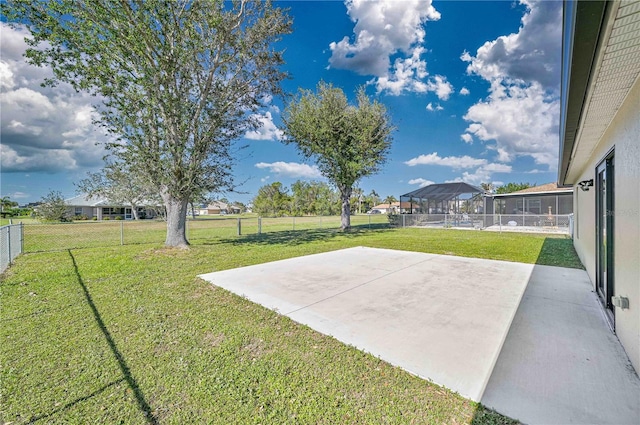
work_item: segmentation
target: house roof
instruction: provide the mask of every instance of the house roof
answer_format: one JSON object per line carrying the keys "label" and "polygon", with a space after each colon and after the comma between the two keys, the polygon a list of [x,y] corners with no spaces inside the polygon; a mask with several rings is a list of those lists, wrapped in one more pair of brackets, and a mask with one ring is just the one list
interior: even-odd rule
{"label": "house roof", "polygon": [[[389,204],[387,203],[381,203],[383,204],[379,204],[372,207],[371,209],[387,209],[389,208]],[[390,204],[392,207],[396,206],[396,207],[400,204],[396,202],[394,202]]]}
{"label": "house roof", "polygon": [[557,183],[548,183],[539,186],[535,186],[513,192],[505,193],[498,193],[490,195],[495,198],[499,198],[511,196],[524,195],[537,195],[554,194],[556,195],[573,193],[573,187],[559,187]]}
{"label": "house roof", "polygon": [[[91,196],[87,196],[86,194],[82,194],[71,198],[65,199],[65,204],[71,207],[130,207],[132,203],[126,202],[119,203],[110,201],[105,197]],[[154,203],[147,200],[147,201],[140,202],[138,206],[147,205],[154,205]]]}
{"label": "house roof", "polygon": [[481,189],[464,182],[455,182],[453,183],[446,183],[434,184],[423,187],[408,193],[401,196],[401,198],[426,199],[438,201],[452,200],[463,194],[480,194],[485,192]]}
{"label": "house roof", "polygon": [[213,209],[224,210],[229,208],[229,205],[226,203],[219,201],[212,201],[212,202],[208,204],[205,208],[206,209]]}
{"label": "house roof", "polygon": [[570,185],[576,182],[593,151],[640,75],[640,33],[637,29],[640,24],[640,7],[638,1],[614,2],[595,0],[564,2],[562,80],[560,128],[560,156],[558,176],[560,185]]}
{"label": "house roof", "polygon": [[85,194],[82,194],[75,197],[70,198],[65,200],[65,203],[70,206],[76,206],[80,207],[85,206],[90,207],[107,206],[114,205],[109,203],[107,199],[102,197],[90,197]]}

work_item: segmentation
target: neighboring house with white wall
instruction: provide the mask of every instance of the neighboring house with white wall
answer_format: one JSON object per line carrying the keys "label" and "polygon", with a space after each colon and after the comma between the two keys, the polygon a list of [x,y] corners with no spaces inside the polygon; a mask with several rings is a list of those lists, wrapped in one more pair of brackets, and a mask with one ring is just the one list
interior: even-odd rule
{"label": "neighboring house with white wall", "polygon": [[593,284],[607,318],[627,353],[636,370],[640,372],[640,0],[628,1],[587,1],[565,2],[563,30],[563,60],[560,135],[559,185],[574,186],[574,246]]}
{"label": "neighboring house with white wall", "polygon": [[[83,194],[65,200],[66,205],[68,206],[72,217],[82,216],[88,219],[105,220],[122,219],[129,220],[134,218],[131,204],[126,204],[114,203],[103,197],[91,197]],[[154,218],[157,216],[155,209],[142,206],[137,206],[138,218]]]}

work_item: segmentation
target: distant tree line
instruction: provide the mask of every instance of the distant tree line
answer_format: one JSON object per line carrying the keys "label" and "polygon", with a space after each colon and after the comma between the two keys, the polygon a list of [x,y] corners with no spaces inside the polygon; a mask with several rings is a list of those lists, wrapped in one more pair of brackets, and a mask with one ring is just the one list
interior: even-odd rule
{"label": "distant tree line", "polygon": [[[339,190],[324,182],[297,180],[289,189],[280,182],[275,182],[261,187],[252,201],[254,212],[264,216],[274,217],[283,216],[328,215],[341,215],[343,205]],[[373,189],[367,196],[361,188],[355,188],[350,199],[351,214],[362,213],[367,211],[381,201],[379,196]]]}

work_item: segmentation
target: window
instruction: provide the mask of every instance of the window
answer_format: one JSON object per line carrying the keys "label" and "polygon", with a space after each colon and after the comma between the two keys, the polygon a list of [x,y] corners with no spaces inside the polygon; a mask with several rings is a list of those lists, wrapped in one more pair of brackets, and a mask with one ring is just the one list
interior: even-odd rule
{"label": "window", "polygon": [[75,207],[74,210],[74,215],[79,216],[77,215],[82,215],[83,213],[83,208],[81,207]]}

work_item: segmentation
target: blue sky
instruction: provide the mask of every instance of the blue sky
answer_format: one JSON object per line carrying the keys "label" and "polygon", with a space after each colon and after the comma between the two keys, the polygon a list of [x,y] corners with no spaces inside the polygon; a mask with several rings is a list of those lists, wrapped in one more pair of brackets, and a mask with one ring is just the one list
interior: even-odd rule
{"label": "blue sky", "polygon": [[[351,1],[289,1],[276,3],[291,10],[295,30],[281,42],[291,79],[282,84],[287,92],[294,93],[300,88],[314,89],[320,79],[342,88],[351,99],[357,87],[365,84],[368,94],[386,105],[396,129],[390,156],[381,173],[358,182],[362,189],[396,197],[431,182],[465,181],[476,185],[482,182],[504,183],[525,181],[540,184],[555,181],[557,175],[561,25],[562,3],[547,1],[440,1],[409,0]],[[50,70],[28,66],[23,59],[25,31],[11,29],[1,22],[0,93],[2,145],[1,194],[21,203],[37,201],[50,190],[59,190],[66,198],[76,195],[74,182],[101,168],[103,135],[93,127],[91,102],[96,100],[62,85],[54,89],[38,86]],[[242,193],[222,194],[230,199],[248,203],[261,186],[278,180],[287,186],[297,180],[323,180],[312,163],[305,162],[292,147],[279,142],[283,100],[275,98],[262,113],[263,127],[238,141],[251,147],[233,169]]]}

